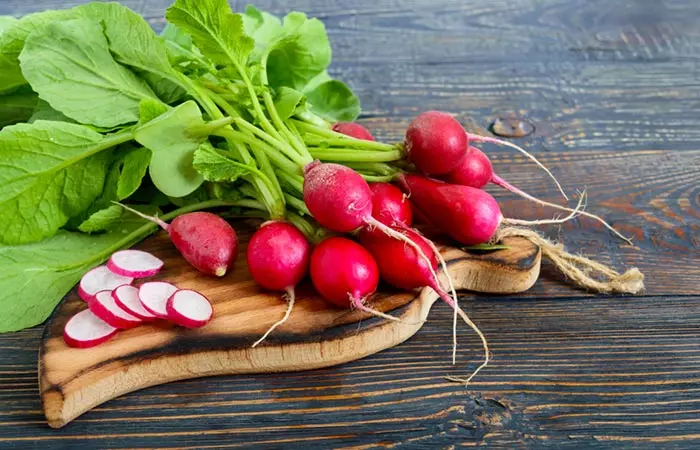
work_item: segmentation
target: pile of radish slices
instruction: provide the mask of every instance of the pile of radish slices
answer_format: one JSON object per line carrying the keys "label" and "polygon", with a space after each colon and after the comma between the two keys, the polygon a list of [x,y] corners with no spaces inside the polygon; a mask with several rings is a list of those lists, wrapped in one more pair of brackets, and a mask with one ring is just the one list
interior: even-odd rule
{"label": "pile of radish slices", "polygon": [[212,305],[206,297],[195,291],[187,289],[179,289],[173,284],[162,281],[149,281],[136,286],[132,285],[134,280],[149,277],[158,273],[163,268],[163,261],[147,252],[136,250],[125,250],[114,253],[106,264],[92,269],[83,276],[78,287],[78,294],[87,304],[89,308],[74,315],[66,324],[64,330],[64,340],[71,347],[86,348],[98,345],[110,339],[121,330],[135,327],[146,322],[163,319],[187,328],[195,328],[203,326],[210,321],[213,314]]}

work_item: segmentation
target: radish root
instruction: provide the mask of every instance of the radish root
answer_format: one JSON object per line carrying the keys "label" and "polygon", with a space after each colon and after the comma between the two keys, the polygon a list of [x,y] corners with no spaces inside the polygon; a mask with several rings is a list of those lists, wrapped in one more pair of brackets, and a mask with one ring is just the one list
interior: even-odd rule
{"label": "radish root", "polygon": [[586,199],[586,192],[584,191],[580,196],[579,201],[575,209],[573,209],[569,215],[563,218],[559,218],[542,220],[536,220],[532,221],[508,218],[503,218],[502,223],[507,225],[528,226],[532,226],[552,224],[562,224],[572,219],[577,216],[583,211],[584,203]]}
{"label": "radish root", "polygon": [[[494,173],[491,181],[495,184],[502,187],[507,190],[526,199],[541,205],[544,206],[557,209],[564,211],[572,212],[573,210],[570,208],[538,199],[512,185]],[[605,227],[617,236],[631,245],[633,245],[631,239],[624,236],[599,216],[584,211],[580,211],[579,214],[593,219],[601,223]]]}
{"label": "radish root", "polygon": [[362,298],[353,298],[352,294],[348,294],[350,298],[352,306],[357,309],[362,311],[387,320],[399,322],[406,324],[414,325],[418,325],[424,322],[406,322],[401,319],[374,309],[365,305]]}
{"label": "radish root", "polygon": [[295,302],[295,293],[294,288],[288,288],[283,296],[286,297],[288,306],[284,315],[282,319],[272,325],[259,340],[255,342],[251,347],[254,348],[266,339],[269,334],[275,329],[279,326],[286,322],[290,316],[292,310]]}
{"label": "radish root", "polygon": [[526,157],[530,159],[539,167],[546,172],[555,183],[558,189],[565,199],[569,199],[558,181],[547,167],[545,166],[531,154],[522,148],[509,142],[490,137],[467,133],[468,139],[484,143],[489,143],[506,146],[514,149],[525,155]]}
{"label": "radish root", "polygon": [[127,206],[118,202],[113,201],[113,203],[120,206],[130,212],[142,218],[150,221],[158,225],[165,230],[168,231],[170,225],[165,222],[157,217],[153,216],[149,216]]}

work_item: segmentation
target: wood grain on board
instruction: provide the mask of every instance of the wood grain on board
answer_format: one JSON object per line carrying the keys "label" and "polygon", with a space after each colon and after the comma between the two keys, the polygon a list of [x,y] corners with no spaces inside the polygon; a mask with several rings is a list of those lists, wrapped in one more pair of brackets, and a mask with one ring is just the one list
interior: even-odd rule
{"label": "wood grain on board", "polygon": [[[482,357],[477,337],[461,327],[457,367],[451,364],[451,312],[437,304],[423,328],[405,343],[357,362],[309,372],[218,377],[178,382],[127,395],[101,406],[58,431],[47,428],[41,409],[36,373],[41,328],[0,336],[0,437],[7,448],[282,448],[302,445],[307,448],[457,448],[481,445],[499,448],[700,448],[700,141],[697,107],[700,102],[700,4],[694,0],[433,0],[301,0],[297,1],[255,0],[257,7],[281,14],[295,8],[324,19],[335,51],[332,73],[350,83],[363,101],[363,120],[381,140],[399,140],[410,118],[421,110],[444,109],[485,130],[495,117],[517,115],[535,124],[535,133],[517,141],[549,166],[569,192],[588,187],[588,210],[601,214],[634,238],[636,248],[625,246],[593,222],[581,218],[560,228],[543,228],[550,237],[561,239],[569,248],[622,268],[636,264],[645,274],[647,291],[638,297],[599,297],[572,289],[544,261],[540,281],[524,295],[465,295],[461,301],[490,340],[495,360],[468,389],[443,381],[444,374],[467,374]],[[551,183],[533,165],[511,151],[487,146],[497,172],[526,191],[550,201],[561,201]],[[507,216],[531,219],[555,214],[492,188]],[[19,14],[78,3],[50,0],[0,2],[0,14]],[[157,29],[169,0],[130,0],[122,2],[145,14]]]}

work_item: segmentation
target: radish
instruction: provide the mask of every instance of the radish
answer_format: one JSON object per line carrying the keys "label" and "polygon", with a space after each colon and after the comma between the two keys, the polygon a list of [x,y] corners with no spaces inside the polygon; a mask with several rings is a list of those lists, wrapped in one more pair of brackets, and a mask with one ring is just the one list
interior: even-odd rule
{"label": "radish", "polygon": [[236,233],[230,224],[216,214],[205,212],[196,212],[184,214],[177,217],[169,224],[156,217],[146,215],[128,207],[120,205],[129,211],[155,223],[167,231],[174,245],[185,259],[196,269],[203,273],[220,277],[224,276],[233,265],[237,255],[238,241]]}
{"label": "radish", "polygon": [[288,304],[286,311],[282,319],[272,325],[262,337],[252,345],[255,347],[261,342],[276,328],[289,318],[295,301],[295,287],[308,272],[310,253],[310,245],[303,233],[289,223],[278,221],[264,223],[253,235],[248,245],[247,254],[247,263],[252,278],[261,286],[266,289],[285,292]]}
{"label": "radish", "polygon": [[107,266],[113,273],[124,276],[136,278],[140,278],[152,276],[159,272],[163,266],[163,261],[147,252],[136,250],[122,250],[113,254],[107,262]]}
{"label": "radish", "polygon": [[[519,189],[509,183],[494,172],[492,165],[487,155],[477,148],[470,146],[465,156],[455,169],[441,178],[450,183],[468,186],[480,189],[490,182],[499,186],[515,194],[541,205],[564,211],[573,212],[571,208],[566,207],[538,199]],[[584,211],[580,211],[580,215],[595,219],[617,236],[631,244],[631,241],[616,230],[599,216]]]}
{"label": "radish", "polygon": [[98,292],[87,302],[90,310],[99,318],[109,325],[119,329],[123,329],[132,328],[142,323],[143,320],[131,314],[117,305],[109,290],[104,290]]}
{"label": "radish", "polygon": [[139,289],[131,285],[123,285],[114,289],[111,294],[117,306],[118,306],[130,314],[143,320],[144,321],[151,321],[157,319],[157,317],[145,309],[139,298],[138,293]]}
{"label": "radish", "polygon": [[410,227],[413,221],[413,212],[410,203],[405,195],[399,188],[387,183],[370,183],[369,186],[372,193],[372,216],[380,222],[388,226],[394,226],[400,224]]}
{"label": "radish", "polygon": [[351,122],[338,122],[333,125],[332,130],[334,131],[356,139],[371,141],[375,140],[371,133],[363,126],[357,123]]}
{"label": "radish", "polygon": [[86,348],[93,347],[107,341],[117,334],[118,329],[109,325],[100,319],[90,310],[86,309],[74,315],[65,325],[63,337],[67,345],[78,348]]}
{"label": "radish", "polygon": [[104,290],[111,290],[123,284],[131,284],[134,278],[116,274],[109,269],[106,265],[101,265],[89,271],[82,277],[77,289],[79,297],[87,302],[98,292]]}
{"label": "radish", "polygon": [[211,319],[213,314],[213,309],[211,304],[207,298],[198,292],[191,290],[178,290],[169,297],[166,303],[166,308],[168,319],[178,325],[189,328],[196,328],[201,327],[208,323]]}
{"label": "radish", "polygon": [[371,254],[359,244],[346,238],[338,237],[332,237],[322,242],[316,246],[311,255],[310,272],[312,283],[321,296],[335,305],[346,308],[354,308],[388,320],[399,321],[401,320],[366,306],[366,299],[376,291],[379,280],[379,273],[377,265]]}
{"label": "radish", "polygon": [[138,296],[144,308],[150,313],[160,318],[169,319],[166,305],[168,300],[178,289],[177,287],[167,282],[156,281],[154,282],[148,282],[141,285],[138,290]]}

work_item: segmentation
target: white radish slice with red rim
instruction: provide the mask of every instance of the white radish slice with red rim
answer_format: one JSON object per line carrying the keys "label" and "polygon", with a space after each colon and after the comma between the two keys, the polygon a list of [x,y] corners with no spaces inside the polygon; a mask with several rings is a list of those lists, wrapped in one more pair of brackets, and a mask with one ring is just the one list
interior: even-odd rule
{"label": "white radish slice with red rim", "polygon": [[79,348],[89,348],[100,344],[112,338],[119,330],[111,326],[100,319],[91,311],[87,309],[74,315],[66,324],[64,328],[64,340],[68,346]]}
{"label": "white radish slice with red rim", "polygon": [[146,310],[140,300],[138,293],[139,289],[132,285],[122,285],[113,290],[111,294],[117,306],[134,316],[146,321],[150,321],[159,318],[147,310]]}
{"label": "white radish slice with red rim", "polygon": [[135,327],[143,322],[141,319],[129,313],[117,305],[111,294],[111,290],[104,290],[98,292],[87,302],[90,310],[99,318],[111,326],[116,328],[123,329]]}
{"label": "white radish slice with red rim", "polygon": [[176,324],[189,328],[195,328],[203,326],[211,320],[213,313],[212,305],[206,297],[196,291],[183,289],[176,291],[167,301],[166,308],[169,320]]}
{"label": "white radish slice with red rim", "polygon": [[168,319],[166,304],[171,295],[172,295],[179,289],[170,283],[158,281],[156,282],[149,282],[142,284],[139,288],[138,295],[141,302],[145,309],[152,314],[158,317]]}
{"label": "white radish slice with red rim", "polygon": [[163,266],[163,261],[151,254],[140,250],[124,250],[113,253],[106,265],[113,273],[128,277],[140,278],[152,276],[159,272]]}
{"label": "white radish slice with red rim", "polygon": [[124,284],[131,284],[134,278],[119,275],[112,272],[106,265],[101,265],[87,272],[82,278],[78,287],[78,293],[81,299],[87,302],[91,298],[98,292],[104,290],[112,290],[117,287]]}

